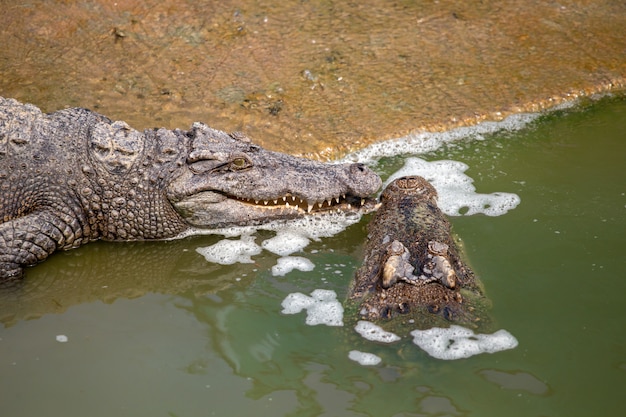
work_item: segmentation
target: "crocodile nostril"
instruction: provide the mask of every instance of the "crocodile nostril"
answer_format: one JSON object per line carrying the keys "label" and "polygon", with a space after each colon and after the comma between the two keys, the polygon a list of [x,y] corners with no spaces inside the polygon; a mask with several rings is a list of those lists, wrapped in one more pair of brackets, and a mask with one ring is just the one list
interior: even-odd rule
{"label": "crocodile nostril", "polygon": [[356,163],[351,166],[352,171],[356,173],[357,172],[364,173],[368,171],[368,169],[364,164],[360,163]]}
{"label": "crocodile nostril", "polygon": [[379,176],[366,165],[362,163],[353,163],[347,166],[344,166],[344,172],[347,177],[347,184],[350,184],[349,187],[351,194],[363,197],[371,195],[377,191],[383,183]]}

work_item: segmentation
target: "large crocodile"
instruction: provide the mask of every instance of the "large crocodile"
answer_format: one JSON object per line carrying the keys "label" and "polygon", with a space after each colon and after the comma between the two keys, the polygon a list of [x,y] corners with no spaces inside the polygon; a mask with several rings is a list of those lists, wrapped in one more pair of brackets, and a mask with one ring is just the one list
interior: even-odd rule
{"label": "large crocodile", "polygon": [[140,132],[119,121],[114,122],[102,115],[82,108],[73,108],[45,115],[37,107],[0,97],[0,279],[22,276],[24,267],[43,261],[56,250],[73,248],[98,239],[117,241],[171,239],[203,230],[235,225],[259,224],[273,220],[293,218],[329,209],[348,210],[360,205],[381,186],[380,178],[363,164],[327,164],[265,150],[240,133],[227,134],[196,122],[189,131],[160,129],[150,129]]}
{"label": "large crocodile", "polygon": [[368,237],[363,265],[358,269],[348,296],[348,303],[353,305],[361,318],[372,320],[386,319],[401,315],[413,318],[417,325],[425,327],[446,323],[450,321],[475,327],[479,324],[486,325],[488,321],[486,310],[489,304],[474,273],[464,261],[452,235],[450,223],[437,205],[437,192],[424,178],[416,176],[398,178],[387,186],[381,196],[381,206],[368,226]]}

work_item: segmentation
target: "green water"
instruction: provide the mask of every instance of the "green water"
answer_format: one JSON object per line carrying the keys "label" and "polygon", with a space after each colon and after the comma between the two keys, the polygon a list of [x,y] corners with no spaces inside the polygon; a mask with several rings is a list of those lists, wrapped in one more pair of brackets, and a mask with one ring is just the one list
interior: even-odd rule
{"label": "green water", "polygon": [[[180,241],[143,244],[114,244],[98,242],[54,257],[29,271],[23,286],[2,291],[0,319],[6,324],[0,331],[0,416],[416,416],[618,416],[626,410],[626,303],[626,264],[623,252],[626,247],[626,100],[609,98],[550,114],[517,133],[500,133],[481,140],[464,140],[422,157],[429,160],[451,159],[467,163],[478,192],[512,191],[522,197],[520,206],[501,217],[473,216],[452,218],[470,260],[492,300],[494,321],[517,337],[520,345],[512,350],[454,361],[435,360],[412,344],[407,334],[398,344],[382,345],[361,339],[350,327],[305,326],[305,314],[282,315],[280,302],[291,292],[309,293],[316,288],[334,289],[342,299],[360,258],[367,218],[337,236],[312,243],[304,251],[317,267],[311,272],[294,271],[281,278],[269,273],[277,257],[266,252],[254,258],[255,264],[209,265],[194,249],[217,242],[216,236],[196,237]],[[366,368],[347,358],[352,349],[374,353],[382,358],[382,364]],[[377,169],[388,174],[403,165],[402,157],[381,159]],[[56,341],[57,334],[69,337],[66,343]],[[257,243],[272,233],[262,232]]]}

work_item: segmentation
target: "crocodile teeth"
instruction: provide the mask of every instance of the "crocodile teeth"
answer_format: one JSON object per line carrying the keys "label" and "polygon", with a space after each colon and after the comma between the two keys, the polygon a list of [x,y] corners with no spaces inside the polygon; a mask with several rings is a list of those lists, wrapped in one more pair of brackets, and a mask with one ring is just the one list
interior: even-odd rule
{"label": "crocodile teeth", "polygon": [[[344,209],[335,205],[341,205],[349,210],[359,207],[359,202],[348,203],[348,201],[345,194],[331,197],[317,201],[310,201],[289,193],[283,196],[268,200],[243,197],[237,197],[237,199],[247,202],[251,204],[270,206],[273,204],[272,208],[287,208],[290,210],[298,210],[304,213],[310,213],[317,209],[337,209],[341,212]],[[361,197],[360,202],[361,207],[365,206],[367,199]]]}

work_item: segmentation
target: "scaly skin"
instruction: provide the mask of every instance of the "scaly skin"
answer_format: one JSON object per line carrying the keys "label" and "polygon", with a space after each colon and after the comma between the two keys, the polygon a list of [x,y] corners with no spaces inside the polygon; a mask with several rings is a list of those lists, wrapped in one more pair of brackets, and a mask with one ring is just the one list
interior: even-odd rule
{"label": "scaly skin", "polygon": [[437,205],[437,192],[424,178],[416,176],[395,179],[381,194],[381,206],[368,226],[368,237],[363,265],[358,269],[348,296],[348,304],[356,310],[361,318],[375,321],[400,316],[407,320],[413,318],[417,326],[428,327],[454,322],[475,327],[486,324],[488,317],[485,313],[488,303],[474,274],[461,258],[459,250],[451,232],[450,224]]}
{"label": "scaly skin", "polygon": [[102,115],[78,107],[44,115],[37,107],[0,97],[0,280],[22,276],[24,267],[43,261],[56,250],[73,248],[98,239],[117,241],[171,239],[186,234],[233,225],[247,225],[298,217],[324,210],[353,210],[352,206],[360,207],[381,186],[380,178],[362,164],[325,164],[262,149],[240,133],[230,135],[196,122],[189,131],[154,129],[138,132],[123,122],[114,122]]}

